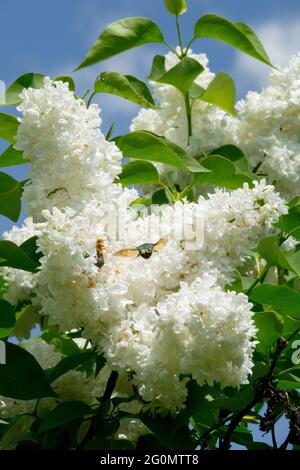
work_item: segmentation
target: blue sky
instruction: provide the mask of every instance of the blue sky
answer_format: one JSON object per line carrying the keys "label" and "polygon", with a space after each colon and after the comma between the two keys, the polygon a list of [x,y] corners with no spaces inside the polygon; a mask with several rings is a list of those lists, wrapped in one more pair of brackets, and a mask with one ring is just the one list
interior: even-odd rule
{"label": "blue sky", "polygon": [[[165,33],[166,39],[173,44],[177,45],[176,32],[173,18],[164,11],[163,0],[144,1],[140,0],[55,0],[48,1],[31,0],[0,0],[1,27],[0,32],[0,79],[7,85],[24,72],[39,72],[52,76],[64,74],[72,74],[72,70],[78,65],[103,28],[110,22],[128,16],[146,16],[157,22]],[[300,51],[300,0],[254,0],[250,1],[232,0],[187,0],[189,12],[181,17],[185,42],[191,38],[194,23],[203,13],[212,12],[222,15],[232,20],[246,22],[255,30],[263,41],[273,63],[285,66],[290,55]],[[211,68],[214,72],[223,70],[229,73],[235,78],[238,98],[242,98],[248,89],[259,89],[267,83],[268,67],[264,66],[224,45],[207,40],[196,42],[192,49],[198,52],[205,52],[209,55]],[[104,70],[111,70],[133,74],[144,80],[150,70],[152,56],[167,51],[159,45],[148,45],[123,54],[118,57],[73,74],[79,93],[92,86],[97,75]],[[128,129],[131,118],[138,112],[138,107],[115,97],[101,96],[97,98],[102,110],[104,132],[115,121],[117,133],[125,133]],[[25,179],[27,172],[27,167],[9,168],[7,171],[18,179]],[[0,215],[0,233],[11,226],[11,222]],[[7,145],[0,140],[0,153]],[[4,108],[1,111],[14,112]]]}

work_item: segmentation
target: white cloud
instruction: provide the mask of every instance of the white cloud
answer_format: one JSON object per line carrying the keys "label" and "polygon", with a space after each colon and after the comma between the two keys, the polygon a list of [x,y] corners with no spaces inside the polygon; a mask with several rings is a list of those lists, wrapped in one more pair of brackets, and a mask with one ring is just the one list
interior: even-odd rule
{"label": "white cloud", "polygon": [[0,97],[4,94],[6,89],[5,82],[1,80],[0,81]]}
{"label": "white cloud", "polygon": [[[271,60],[274,65],[286,66],[291,56],[300,51],[300,16],[290,19],[284,18],[276,18],[268,20],[253,28],[262,42]],[[239,92],[244,94],[248,89],[260,89],[268,83],[268,77],[270,72],[270,68],[246,55],[237,52],[235,66],[235,76],[237,80],[238,88]]]}

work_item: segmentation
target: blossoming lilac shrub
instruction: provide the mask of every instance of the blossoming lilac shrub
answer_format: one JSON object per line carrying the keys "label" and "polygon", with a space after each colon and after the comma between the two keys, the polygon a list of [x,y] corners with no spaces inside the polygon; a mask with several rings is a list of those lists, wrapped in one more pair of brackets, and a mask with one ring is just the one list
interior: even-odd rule
{"label": "blossoming lilac shrub", "polygon": [[[272,73],[273,84],[259,95],[253,93],[235,107],[234,81],[228,74],[209,72],[206,55],[192,53],[190,46],[199,36],[222,40],[264,62],[272,64],[257,37],[244,26],[209,13],[196,22],[194,39],[184,48],[178,18],[185,1],[172,1],[165,4],[176,17],[180,46],[153,60],[150,85],[154,88],[154,100],[147,85],[134,77],[106,71],[96,79],[93,93],[86,97],[77,97],[71,77],[52,78],[27,74],[14,81],[0,101],[4,105],[17,105],[21,118],[0,114],[3,136],[11,143],[2,159],[12,158],[15,164],[30,162],[30,180],[22,183],[0,172],[4,190],[0,194],[0,212],[17,222],[23,192],[28,217],[21,227],[14,226],[0,241],[1,300],[0,335],[6,347],[5,364],[0,364],[0,445],[1,449],[23,448],[104,449],[183,448],[228,449],[233,441],[251,449],[270,447],[249,437],[248,420],[259,425],[262,432],[272,431],[274,447],[299,446],[299,365],[291,364],[292,340],[299,332],[299,200],[297,196],[297,58],[293,58],[289,69]],[[147,42],[166,43],[158,26],[146,18],[127,18],[107,26],[78,68],[85,67]],[[100,109],[92,101],[95,93],[112,93],[144,107],[132,122],[128,134],[114,138],[111,130],[105,138],[101,131]],[[283,443],[276,444],[276,423],[283,414],[290,422],[290,432]],[[160,424],[172,421],[172,435]],[[27,340],[38,323],[34,339]],[[20,343],[11,344],[10,337],[17,337]]]}

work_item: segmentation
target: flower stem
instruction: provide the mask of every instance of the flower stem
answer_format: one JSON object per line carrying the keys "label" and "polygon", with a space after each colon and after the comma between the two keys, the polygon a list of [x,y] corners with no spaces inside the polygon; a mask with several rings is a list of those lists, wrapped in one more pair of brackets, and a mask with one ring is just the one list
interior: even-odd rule
{"label": "flower stem", "polygon": [[184,97],[185,102],[185,106],[187,119],[188,137],[187,142],[189,146],[190,138],[192,135],[192,119],[190,102],[189,93],[187,92]]}
{"label": "flower stem", "polygon": [[181,53],[181,58],[185,57],[184,56],[184,52],[182,36],[181,31],[178,15],[176,15],[176,24],[178,36],[179,42]]}

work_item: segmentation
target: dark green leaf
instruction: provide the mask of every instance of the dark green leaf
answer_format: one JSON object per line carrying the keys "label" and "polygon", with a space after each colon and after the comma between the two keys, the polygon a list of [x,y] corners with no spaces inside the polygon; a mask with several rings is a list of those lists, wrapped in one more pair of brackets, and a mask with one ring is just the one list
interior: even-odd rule
{"label": "dark green leaf", "polygon": [[29,162],[23,158],[23,152],[15,149],[13,145],[10,145],[2,154],[0,157],[0,167],[5,167],[23,164],[27,164]]}
{"label": "dark green leaf", "polygon": [[42,369],[34,357],[26,350],[14,344],[6,342],[6,364],[0,365],[0,394],[6,397],[23,400],[27,400],[45,397],[57,396],[48,383],[45,375]]}
{"label": "dark green leaf", "polygon": [[[8,175],[0,171],[0,214],[5,216],[15,222],[18,220],[20,214],[21,208],[21,188],[20,183],[9,175]],[[4,257],[1,254],[0,257]]]}
{"label": "dark green leaf", "polygon": [[154,108],[156,107],[150,91],[145,83],[130,75],[122,75],[116,72],[103,72],[96,81],[94,85],[94,93],[107,93],[119,96],[147,108]]}
{"label": "dark green leaf", "polygon": [[107,141],[110,141],[112,137],[114,130],[115,124],[113,123],[109,129],[107,133],[105,138],[106,138]]}
{"label": "dark green leaf", "polygon": [[164,41],[163,36],[158,26],[152,21],[146,18],[133,17],[135,18],[126,18],[109,24],[105,30],[100,35],[82,62],[77,68],[77,70],[94,64],[114,56],[122,52],[147,43],[163,43]]}
{"label": "dark green leaf", "polygon": [[226,73],[220,71],[210,83],[208,87],[204,92],[199,98],[200,100],[216,106],[222,109],[226,112],[232,115],[237,116],[234,108],[235,104],[235,87],[233,79]]}
{"label": "dark green leaf", "polygon": [[166,194],[166,193],[165,189],[162,188],[155,192],[152,196],[152,204],[162,205],[165,204],[169,204],[170,202]]}
{"label": "dark green leaf", "polygon": [[233,162],[235,162],[241,159],[245,158],[245,156],[241,149],[234,145],[229,144],[220,147],[210,153],[214,155],[219,155],[232,161]]}
{"label": "dark green leaf", "polygon": [[0,106],[10,106],[20,104],[21,100],[19,96],[21,92],[22,92],[24,88],[42,88],[44,81],[44,75],[35,73],[26,73],[17,78],[7,89],[4,95],[0,96]]}
{"label": "dark green leaf", "polygon": [[123,153],[124,157],[141,160],[154,161],[193,172],[206,172],[210,171],[203,167],[190,155],[186,151],[180,147],[164,138],[147,131],[136,131],[115,139],[118,146]]}
{"label": "dark green leaf", "polygon": [[214,155],[218,155],[223,157],[233,162],[235,166],[238,173],[244,174],[248,176],[252,179],[254,176],[250,171],[249,166],[249,162],[244,154],[239,148],[234,145],[229,144],[220,147],[209,154]]}
{"label": "dark green leaf", "polygon": [[158,415],[154,417],[147,413],[140,413],[138,416],[141,421],[149,428],[167,449],[185,449],[185,450],[193,448],[193,444],[190,433],[187,427],[182,425],[180,422],[176,422],[175,420],[168,416],[163,417],[159,417]]}
{"label": "dark green leaf", "polygon": [[187,385],[188,392],[188,396],[185,405],[185,409],[177,415],[176,420],[183,423],[189,424],[191,417],[196,424],[197,430],[201,434],[212,427],[217,421],[219,411],[211,406],[213,399],[209,394],[210,388],[206,386],[200,387],[195,381],[190,381]]}
{"label": "dark green leaf", "polygon": [[194,175],[194,184],[212,184],[230,189],[236,189],[242,186],[246,182],[252,185],[252,180],[248,176],[236,173],[236,168],[234,164],[229,160],[218,155],[210,155],[201,161],[201,164],[211,172],[207,173],[198,173]]}
{"label": "dark green leaf", "polygon": [[91,361],[96,360],[96,353],[93,351],[87,351],[68,356],[64,358],[53,368],[47,371],[47,377],[50,384],[59,377],[63,375],[70,370]]}
{"label": "dark green leaf", "polygon": [[242,23],[232,22],[220,16],[213,14],[206,14],[198,20],[195,26],[195,38],[210,38],[222,41],[236,48],[258,60],[268,65],[272,65],[268,56],[256,34],[246,25]]}
{"label": "dark green leaf", "polygon": [[28,239],[21,244],[20,247],[29,257],[31,259],[37,263],[38,265],[42,255],[41,251],[37,252],[38,248],[37,243],[38,238],[39,237],[35,236]]}
{"label": "dark green leaf", "polygon": [[[184,57],[181,61],[172,68],[165,73],[164,68],[163,62],[161,58],[157,58],[153,65],[151,74],[149,78],[159,83],[168,84],[173,86],[183,93],[187,93],[190,89],[195,79],[203,72],[204,68],[199,62],[193,59],[188,57]],[[159,77],[159,66],[163,74]]]}
{"label": "dark green leaf", "polygon": [[104,356],[102,354],[98,354],[96,360],[96,365],[95,376],[97,377],[101,370],[104,366],[106,364],[106,360]]}
{"label": "dark green leaf", "polygon": [[254,318],[255,324],[258,329],[257,338],[260,343],[256,346],[256,350],[260,352],[266,353],[270,352],[270,348],[274,343],[281,335],[283,331],[284,324],[283,320],[281,316],[275,312],[271,311],[261,312],[255,313]]}
{"label": "dark green leaf", "polygon": [[122,171],[119,178],[123,186],[134,184],[154,184],[159,182],[159,175],[156,167],[152,164],[146,161],[142,161],[136,160],[137,161],[130,162],[126,164],[122,167]]}
{"label": "dark green leaf", "polygon": [[42,433],[58,427],[63,426],[78,418],[91,414],[92,412],[91,408],[83,402],[79,401],[72,401],[66,402],[60,404],[44,418],[40,428],[39,429],[39,433]]}
{"label": "dark green leaf", "polygon": [[8,114],[2,113],[0,113],[0,138],[1,138],[8,141],[8,142],[15,143],[15,139],[19,125],[19,123],[16,117]]}
{"label": "dark green leaf", "polygon": [[170,13],[175,15],[177,16],[182,14],[186,12],[187,9],[186,0],[165,0],[165,4],[167,9]]}
{"label": "dark green leaf", "polygon": [[1,329],[12,328],[15,324],[16,321],[14,311],[14,307],[8,302],[2,299],[0,299],[0,327]]}
{"label": "dark green leaf", "polygon": [[39,265],[34,259],[31,259],[23,249],[12,242],[7,240],[2,240],[0,243],[0,257],[5,259],[6,261],[0,262],[0,266],[7,266],[22,270],[31,272],[35,272]]}

